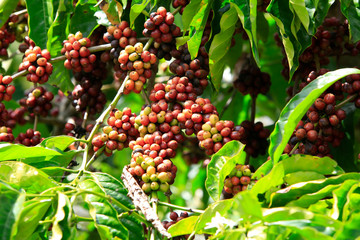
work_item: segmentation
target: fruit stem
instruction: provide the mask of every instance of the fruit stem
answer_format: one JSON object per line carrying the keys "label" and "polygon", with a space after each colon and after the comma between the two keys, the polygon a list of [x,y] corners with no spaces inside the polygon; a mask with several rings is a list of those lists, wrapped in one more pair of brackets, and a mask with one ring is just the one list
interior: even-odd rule
{"label": "fruit stem", "polygon": [[335,109],[337,110],[339,109],[349,102],[353,101],[358,95],[357,93],[352,95],[351,95],[343,101],[339,103],[336,105],[335,104]]}
{"label": "fruit stem", "polygon": [[185,211],[200,214],[204,213],[204,210],[192,209],[193,208],[183,207],[169,203],[165,202],[158,201],[158,204],[164,206],[170,207],[171,208]]}
{"label": "fruit stem", "polygon": [[175,9],[172,13],[172,15],[175,15],[181,10],[182,6],[179,6],[179,7]]}
{"label": "fruit stem", "polygon": [[292,155],[298,147],[300,143],[301,142],[297,142],[296,144],[290,152],[289,155]]}
{"label": "fruit stem", "polygon": [[17,16],[27,13],[27,9],[23,9],[23,10],[18,11],[11,14],[9,18],[11,18],[13,16],[17,15]]}
{"label": "fruit stem", "polygon": [[150,15],[147,11],[143,10],[140,12],[147,17],[150,17]]}
{"label": "fruit stem", "polygon": [[236,96],[237,90],[234,88],[231,96],[227,101],[224,106],[221,112],[219,118],[220,116],[220,120],[222,118],[224,113],[228,108],[232,102],[235,96]]}
{"label": "fruit stem", "polygon": [[[38,122],[38,116],[39,118],[38,114],[34,114],[34,121],[33,130],[36,131]],[[34,83],[34,89],[37,88],[37,83]]]}
{"label": "fruit stem", "polygon": [[253,125],[255,121],[256,107],[256,100],[257,96],[251,96],[252,100],[251,105],[251,116],[250,120],[252,124],[253,122]]}

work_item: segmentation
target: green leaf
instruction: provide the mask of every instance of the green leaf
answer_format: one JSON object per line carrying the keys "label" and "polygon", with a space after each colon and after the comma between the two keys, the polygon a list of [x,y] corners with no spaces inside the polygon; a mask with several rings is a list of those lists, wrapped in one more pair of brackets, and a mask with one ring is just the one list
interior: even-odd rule
{"label": "green leaf", "polygon": [[224,184],[225,179],[235,167],[237,163],[242,164],[239,160],[245,146],[238,141],[231,141],[223,146],[217,153],[213,155],[210,162],[207,167],[207,178],[205,184],[207,190],[209,194],[213,199],[215,201],[219,200],[221,195]]}
{"label": "green leaf", "polygon": [[344,15],[349,22],[350,38],[352,42],[356,42],[360,40],[360,9],[359,2],[354,0],[342,0],[341,3],[341,10]]}
{"label": "green leaf", "polygon": [[16,7],[18,2],[13,0],[1,0],[0,3],[0,28],[6,23],[9,18],[10,14],[14,11]]}
{"label": "green leaf", "polygon": [[56,213],[54,217],[54,221],[52,227],[52,238],[53,240],[70,239],[71,235],[70,224],[71,209],[71,205],[68,197],[64,194],[60,192],[58,192],[58,202],[57,209]]}
{"label": "green leaf", "polygon": [[360,173],[347,173],[338,176],[330,177],[326,179],[316,180],[307,182],[303,182],[295,184],[283,189],[279,190],[271,195],[271,205],[275,207],[278,206],[284,206],[288,203],[297,199],[306,194],[316,193],[317,192],[329,185],[335,185],[343,183],[346,180],[350,179],[360,181]]}
{"label": "green leaf", "polygon": [[289,4],[290,6],[290,8],[294,15],[299,19],[301,23],[308,32],[310,23],[309,15],[307,9],[305,5],[305,1],[303,0],[290,0]]}
{"label": "green leaf", "polygon": [[310,171],[299,171],[294,173],[286,174],[284,177],[284,182],[285,182],[290,185],[300,182],[304,182],[313,180],[324,179],[325,177],[324,175],[316,172]]}
{"label": "green leaf", "polygon": [[209,52],[209,62],[210,74],[212,82],[216,90],[219,91],[221,83],[223,72],[225,67],[225,63],[223,60],[230,48],[231,42],[232,37],[235,30],[235,26],[237,21],[237,13],[235,7],[230,7],[230,9],[223,14],[221,18],[220,23],[221,31],[215,35],[210,47]]}
{"label": "green leaf", "polygon": [[344,206],[347,200],[349,192],[352,189],[360,186],[359,181],[353,180],[345,180],[341,185],[341,186],[332,193],[334,200],[333,209],[332,207],[331,217],[335,219],[342,220],[343,220],[343,212]]}
{"label": "green leaf", "polygon": [[342,171],[337,168],[336,169],[337,163],[328,157],[320,158],[308,155],[293,155],[275,164],[270,173],[263,177],[258,180],[256,184],[252,187],[250,191],[256,196],[267,191],[272,188],[280,185],[284,183],[284,179],[287,174],[306,171],[310,172],[314,172],[323,175],[332,175],[342,173]]}
{"label": "green leaf", "polygon": [[31,204],[27,205],[21,212],[20,217],[13,235],[14,236],[13,240],[20,240],[29,239],[30,237],[38,226],[39,225],[39,221],[43,218],[46,213],[51,205],[52,201],[52,199],[42,198],[41,199],[37,199],[37,201],[31,201]]}
{"label": "green leaf", "polygon": [[64,151],[68,146],[74,142],[78,141],[77,140],[75,137],[67,136],[51,136],[53,137],[49,137],[43,140],[40,145],[41,146],[45,148],[52,149],[57,149],[61,151]]}
{"label": "green leaf", "polygon": [[343,225],[343,228],[339,229],[338,230],[335,236],[337,240],[338,239],[341,240],[354,239],[358,239],[360,235],[360,231],[359,227],[360,223],[360,213],[355,213],[351,215],[349,220]]}
{"label": "green leaf", "polygon": [[[134,209],[134,206],[131,200],[127,195],[128,191],[121,182],[109,174],[105,173],[95,172],[97,173],[90,173],[92,178],[101,188],[105,193],[115,199],[129,209]],[[143,239],[143,228],[140,222],[136,219],[130,215],[124,218],[120,218],[120,222],[128,229],[129,233],[129,239]],[[123,212],[128,211],[127,209],[122,209],[115,204],[111,204],[116,209],[119,214]]]}
{"label": "green leaf", "polygon": [[199,10],[205,3],[200,0],[193,0],[189,2],[184,9],[182,16],[183,30],[183,32],[186,32],[189,28],[192,21],[194,17]]}
{"label": "green leaf", "polygon": [[108,1],[104,1],[102,5],[102,11],[106,14],[107,18],[111,23],[113,25],[120,24],[121,20],[121,16],[123,11],[123,8],[119,2],[115,0],[110,0]]}
{"label": "green leaf", "polygon": [[[94,221],[96,227],[101,239],[112,239],[115,237],[122,239],[129,239],[129,235],[128,231],[118,219],[116,210],[112,206],[110,202],[105,198],[101,197],[97,195],[90,194],[86,194],[85,200],[89,206],[89,212]],[[79,185],[80,188],[85,190],[95,192],[101,194],[106,194],[97,183],[93,180],[87,179],[87,180],[80,182]]]}
{"label": "green leaf", "polygon": [[48,30],[49,30],[53,21],[53,1],[49,0],[40,0],[36,1],[28,0],[26,2],[26,6],[28,14],[29,37],[42,49],[46,48]]}
{"label": "green leaf", "polygon": [[168,231],[171,235],[173,237],[189,234],[191,234],[198,219],[198,216],[190,216],[176,223],[169,228]]}
{"label": "green leaf", "polygon": [[74,88],[74,86],[72,82],[71,81],[70,74],[69,70],[64,67],[64,62],[63,61],[59,62],[53,63],[53,68],[54,68],[53,72],[50,76],[48,83],[55,86],[59,87],[61,91],[65,93],[66,95],[69,91],[71,92]]}
{"label": "green leaf", "polygon": [[[0,157],[1,161],[9,160],[13,160],[25,158],[44,157],[60,155],[62,154],[57,151],[52,150],[37,146],[35,147],[26,147],[22,145],[6,143],[1,143],[0,146]],[[26,153],[26,155],[23,154]]]}
{"label": "green leaf", "polygon": [[274,130],[270,136],[270,141],[269,154],[272,160],[275,165],[277,163],[296,126],[301,119],[309,108],[320,95],[329,87],[338,80],[348,75],[353,74],[359,74],[360,70],[355,69],[351,68],[345,68],[330,72],[329,72],[319,77],[306,86],[304,89],[293,97],[284,108],[281,113],[278,121],[276,122]]}
{"label": "green leaf", "polygon": [[0,230],[2,239],[10,239],[11,234],[14,230],[15,223],[19,220],[20,213],[23,207],[23,204],[25,200],[25,192],[20,192],[14,189],[8,185],[0,182],[1,187],[0,192],[0,200],[1,204],[0,211]]}
{"label": "green leaf", "polygon": [[0,162],[0,180],[7,182],[7,183],[16,185],[20,188],[25,189],[27,193],[39,193],[57,185],[57,183],[50,178],[50,177],[40,170],[21,162],[9,161]]}
{"label": "green leaf", "polygon": [[197,11],[190,24],[190,33],[189,31],[190,38],[188,42],[187,41],[188,49],[192,59],[196,57],[197,57],[199,48],[200,48],[201,41],[205,27],[211,8],[211,5],[213,0],[203,0],[201,2],[199,10]]}
{"label": "green leaf", "polygon": [[288,208],[284,207],[282,208],[273,208],[264,210],[264,221],[267,226],[272,226],[277,225],[286,227],[292,230],[301,235],[305,239],[334,239],[329,236],[334,234],[342,225],[341,223],[327,216],[313,213],[307,210],[299,208]]}
{"label": "green leaf", "polygon": [[63,40],[67,39],[69,32],[70,17],[73,11],[73,7],[72,2],[71,0],[60,0],[59,2],[59,6],[57,10],[55,18],[50,27],[47,34],[48,39],[47,42],[47,48],[52,56],[54,57],[60,55]]}
{"label": "green leaf", "polygon": [[150,0],[136,0],[131,2],[130,17],[130,25],[133,26],[136,19],[146,7],[150,2]]}
{"label": "green leaf", "polygon": [[99,8],[94,6],[97,4],[97,0],[79,0],[76,5],[74,12],[74,14],[71,19],[70,24],[70,31],[71,33],[75,33],[78,31],[82,32],[83,36],[85,37],[89,37],[94,29],[98,26],[97,23],[97,18],[95,14],[98,9]]}
{"label": "green leaf", "polygon": [[251,46],[254,59],[258,66],[260,66],[259,56],[257,44],[258,44],[257,39],[257,31],[256,26],[257,26],[256,22],[257,18],[257,0],[231,0],[230,2],[231,6],[235,6],[236,11],[237,9],[238,16],[243,26],[243,28],[246,32],[249,38]]}

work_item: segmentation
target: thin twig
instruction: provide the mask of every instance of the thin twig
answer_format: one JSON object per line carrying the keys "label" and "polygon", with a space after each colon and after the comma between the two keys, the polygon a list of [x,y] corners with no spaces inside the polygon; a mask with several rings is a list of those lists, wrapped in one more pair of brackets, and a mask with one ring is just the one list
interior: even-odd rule
{"label": "thin twig", "polygon": [[13,16],[17,15],[17,16],[27,13],[27,9],[22,9],[24,10],[20,10],[11,14],[9,18],[11,18]]}
{"label": "thin twig", "polygon": [[223,116],[223,115],[230,105],[236,95],[237,91],[234,87],[232,94],[225,104],[225,105],[222,110],[220,114],[220,118],[224,117]]}
{"label": "thin twig", "polygon": [[181,10],[182,6],[179,6],[179,7],[175,9],[172,13],[172,15],[175,15]]}
{"label": "thin twig", "polygon": [[158,204],[159,205],[165,206],[176,209],[185,211],[190,212],[201,214],[204,213],[204,210],[200,210],[186,207],[183,207],[169,203],[159,201]]}
{"label": "thin twig", "polygon": [[357,97],[358,97],[358,94],[357,93],[349,96],[343,101],[336,105],[335,104],[335,109],[337,110],[339,109],[346,104],[352,101]]}
{"label": "thin twig", "polygon": [[292,155],[298,147],[300,142],[297,142],[296,144],[290,152],[289,155]]}

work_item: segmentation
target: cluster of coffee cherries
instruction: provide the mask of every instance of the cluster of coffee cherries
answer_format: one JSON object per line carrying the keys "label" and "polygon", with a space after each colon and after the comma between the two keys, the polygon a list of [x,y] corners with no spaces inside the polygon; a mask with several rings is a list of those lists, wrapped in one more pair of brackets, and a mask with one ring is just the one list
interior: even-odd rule
{"label": "cluster of coffee cherries", "polygon": [[26,123],[26,120],[24,119],[24,115],[26,111],[26,109],[22,107],[18,108],[14,110],[7,110],[2,102],[0,102],[0,127],[3,126],[8,127],[12,129],[18,124],[22,125]]}
{"label": "cluster of coffee cherries", "polygon": [[88,48],[91,46],[91,42],[89,38],[83,38],[82,32],[78,32],[75,34],[68,34],[68,40],[64,40],[62,49],[61,54],[65,55],[66,59],[64,65],[67,69],[71,69],[76,72],[84,71],[85,72],[90,72],[94,69],[92,64],[97,60],[95,54],[91,54]]}
{"label": "cluster of coffee cherries", "polygon": [[259,68],[254,66],[249,66],[247,67],[242,69],[237,79],[234,83],[234,87],[244,95],[250,94],[251,96],[255,96],[255,97],[259,94],[266,94],[270,89],[271,83],[269,74],[264,72],[261,72]]}
{"label": "cluster of coffee cherries", "polygon": [[225,120],[226,121],[220,121],[218,116],[216,114],[212,114],[207,122],[202,125],[202,129],[197,133],[197,137],[200,142],[198,145],[204,149],[206,154],[211,155],[217,152],[221,149],[223,145],[232,140],[240,140],[242,137],[239,131],[240,129],[239,127],[235,127],[233,122]]}
{"label": "cluster of coffee cherries", "polygon": [[20,100],[20,105],[27,109],[30,113],[33,113],[44,117],[48,116],[49,113],[52,108],[52,104],[51,101],[53,100],[54,96],[52,92],[48,91],[43,87],[37,87],[37,88],[30,90],[28,94],[27,93],[27,98],[24,98]]}
{"label": "cluster of coffee cherries", "polygon": [[82,123],[82,119],[78,118],[74,119],[75,118],[71,118],[66,122],[63,133],[66,135],[78,138],[82,138],[85,135],[89,134],[92,130],[94,126],[93,124],[87,124],[85,128],[84,129],[81,125]]}
{"label": "cluster of coffee cherries", "polygon": [[232,194],[233,196],[242,191],[246,190],[248,186],[251,181],[251,175],[252,173],[249,165],[247,165],[237,164],[236,166],[226,178],[224,182],[224,191],[228,194]]}
{"label": "cluster of coffee cherries", "polygon": [[41,139],[41,134],[39,131],[35,131],[32,129],[27,129],[25,133],[19,133],[18,137],[15,139],[15,143],[17,143],[21,144],[25,146],[34,146],[40,143],[43,139],[42,137]]}
{"label": "cluster of coffee cherries", "polygon": [[146,37],[151,37],[155,39],[154,48],[156,49],[149,50],[156,54],[159,59],[164,58],[167,60],[170,60],[172,56],[171,56],[170,52],[176,48],[175,38],[181,36],[181,29],[174,24],[174,18],[173,14],[169,12],[163,7],[159,7],[156,12],[151,13],[149,18],[146,22],[145,20],[143,34]]}
{"label": "cluster of coffee cherries", "polygon": [[19,71],[26,70],[29,72],[26,76],[27,80],[32,82],[34,83],[38,83],[42,84],[48,81],[49,77],[51,74],[53,70],[53,66],[52,65],[49,61],[51,57],[50,53],[47,49],[41,50],[41,48],[37,46],[34,47],[30,46],[25,52],[25,57],[24,55],[23,61],[19,66]]}
{"label": "cluster of coffee cherries", "polygon": [[270,131],[264,127],[262,122],[251,123],[253,122],[246,120],[242,122],[240,126],[241,126],[238,130],[241,136],[241,137],[240,141],[244,144],[246,145],[244,149],[245,152],[253,157],[257,157],[259,155],[265,155],[269,144],[267,140],[267,139],[270,135]]}
{"label": "cluster of coffee cherries", "polygon": [[[189,217],[189,214],[186,212],[181,212],[180,215],[176,212],[174,211],[175,212],[170,212],[169,219],[170,217],[170,221],[163,221],[162,224],[164,228],[168,230],[170,226],[171,226],[183,219]],[[186,239],[188,239],[190,235],[183,235],[185,236],[180,236],[172,238],[175,240]]]}
{"label": "cluster of coffee cherries", "polygon": [[149,194],[153,191],[157,191],[168,192],[170,189],[170,185],[173,183],[176,176],[177,168],[170,159],[165,159],[159,156],[155,157],[154,158],[146,154],[142,147],[138,145],[135,145],[133,150],[132,157],[130,164],[129,172],[133,175],[138,182],[140,186],[145,193]]}
{"label": "cluster of coffee cherries", "polygon": [[130,45],[134,46],[137,42],[136,36],[137,36],[136,32],[130,28],[128,23],[129,22],[123,21],[119,24],[114,26],[110,26],[107,28],[107,32],[103,35],[103,39],[106,43],[110,43],[111,44],[110,57],[114,60],[115,66],[117,65],[119,56],[120,56],[120,52],[125,49],[126,46]]}
{"label": "cluster of coffee cherries", "polygon": [[129,142],[137,138],[139,134],[134,126],[136,114],[132,113],[130,108],[125,108],[122,110],[114,109],[110,112],[110,116],[107,121],[107,126],[102,128],[103,133],[93,138],[92,142],[93,148],[95,152],[105,145],[105,151],[104,151],[107,156],[111,156],[114,150],[121,150],[124,148],[129,146]]}
{"label": "cluster of coffee cherries", "polygon": [[12,81],[13,80],[11,76],[6,76],[0,75],[0,102],[4,100],[5,101],[10,101],[12,98],[13,93],[14,95],[15,90],[16,90],[14,85],[10,85],[10,84]]}
{"label": "cluster of coffee cherries", "polygon": [[286,153],[290,153],[294,146],[299,143],[298,147],[293,153],[298,153],[314,155],[321,157],[326,156],[330,156],[330,143],[334,148],[340,145],[341,141],[345,136],[344,132],[340,129],[342,120],[346,119],[346,114],[344,110],[335,108],[336,98],[334,94],[330,93],[326,93],[323,97],[317,98],[314,103],[307,112],[305,119],[299,122],[291,138],[284,151]]}
{"label": "cluster of coffee cherries", "polygon": [[14,32],[10,30],[8,23],[8,21],[0,30],[0,57],[7,57],[8,55],[7,48],[8,48],[10,44],[14,42],[16,38],[16,36]]}
{"label": "cluster of coffee cherries", "polygon": [[127,74],[129,75],[129,79],[125,82],[124,94],[129,94],[132,90],[136,93],[140,93],[147,79],[148,79],[152,76],[152,72],[151,68],[157,61],[156,56],[148,51],[143,51],[143,44],[139,42],[134,45],[127,45],[124,50],[121,51],[118,60],[120,64],[120,70],[115,74],[119,74],[120,79]]}
{"label": "cluster of coffee cherries", "polygon": [[83,112],[88,111],[89,115],[93,115],[102,111],[106,102],[106,98],[105,94],[101,91],[102,83],[99,79],[92,77],[82,76],[80,82],[80,83],[75,86],[71,94],[72,105],[74,106],[76,111]]}

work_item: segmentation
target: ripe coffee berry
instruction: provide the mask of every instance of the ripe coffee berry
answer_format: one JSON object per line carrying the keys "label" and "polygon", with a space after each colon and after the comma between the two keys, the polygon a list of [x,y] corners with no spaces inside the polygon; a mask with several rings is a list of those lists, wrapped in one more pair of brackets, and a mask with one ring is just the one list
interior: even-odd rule
{"label": "ripe coffee berry", "polygon": [[239,192],[243,191],[247,189],[248,185],[251,181],[251,177],[252,173],[250,169],[250,166],[248,165],[237,164],[236,166],[226,178],[224,182],[224,190],[225,194],[231,194],[231,197],[235,195]]}
{"label": "ripe coffee berry", "polygon": [[45,117],[48,116],[49,113],[52,108],[52,104],[51,101],[53,100],[54,96],[50,91],[48,91],[43,87],[38,87],[33,89],[27,94],[27,98],[21,99],[20,101],[20,105],[26,108],[31,113]]}
{"label": "ripe coffee berry", "polygon": [[29,129],[24,133],[20,133],[16,139],[15,138],[15,143],[18,143],[27,146],[34,146],[40,143],[43,139],[42,137],[41,139],[41,133],[38,131],[34,131],[33,129]]}
{"label": "ripe coffee berry", "polygon": [[0,101],[4,100],[6,101],[10,101],[12,98],[13,93],[14,95],[15,90],[15,86],[10,84],[12,81],[12,77],[10,76],[6,76],[0,75]]}

